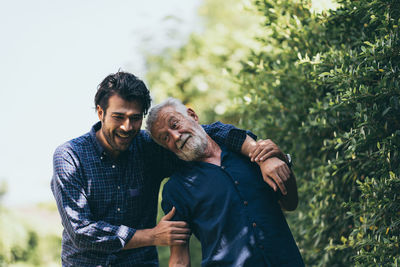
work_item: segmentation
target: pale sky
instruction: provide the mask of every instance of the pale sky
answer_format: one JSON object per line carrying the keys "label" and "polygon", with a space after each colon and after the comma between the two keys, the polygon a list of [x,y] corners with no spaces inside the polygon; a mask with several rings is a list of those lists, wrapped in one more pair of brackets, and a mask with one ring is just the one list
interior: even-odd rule
{"label": "pale sky", "polygon": [[[57,146],[90,130],[91,125],[97,121],[93,106],[93,99],[97,86],[105,76],[120,69],[134,73],[143,79],[145,73],[143,57],[143,50],[158,51],[165,46],[179,44],[189,32],[198,26],[196,9],[201,0],[113,0],[13,0],[6,1],[0,0],[0,76],[1,80],[0,93],[1,104],[0,109],[1,118],[0,139],[0,182],[6,180],[8,185],[8,192],[4,200],[5,205],[20,205],[53,200],[49,184],[52,174],[52,154]],[[172,15],[180,19],[166,17]]]}

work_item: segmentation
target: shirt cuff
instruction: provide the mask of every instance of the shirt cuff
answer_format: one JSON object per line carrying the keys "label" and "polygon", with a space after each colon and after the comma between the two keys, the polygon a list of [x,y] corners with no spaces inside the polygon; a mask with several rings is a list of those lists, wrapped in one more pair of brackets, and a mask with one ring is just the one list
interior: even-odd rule
{"label": "shirt cuff", "polygon": [[118,230],[117,233],[118,236],[121,241],[122,247],[123,248],[131,240],[134,235],[136,231],[137,230],[124,225],[121,225]]}
{"label": "shirt cuff", "polygon": [[248,135],[255,140],[257,140],[257,136],[251,132],[240,129],[234,128],[235,129],[231,129],[226,140],[226,142],[227,146],[232,148],[233,150],[237,152],[241,152],[241,148],[246,138],[246,135]]}

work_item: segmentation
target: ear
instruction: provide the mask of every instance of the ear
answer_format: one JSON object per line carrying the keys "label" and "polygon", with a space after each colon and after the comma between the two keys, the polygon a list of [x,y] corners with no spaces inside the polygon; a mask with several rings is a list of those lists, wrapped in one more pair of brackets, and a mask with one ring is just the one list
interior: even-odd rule
{"label": "ear", "polygon": [[98,117],[100,121],[103,121],[103,118],[105,114],[104,110],[99,106],[101,105],[97,105],[96,108]]}
{"label": "ear", "polygon": [[194,110],[190,108],[188,108],[187,111],[188,115],[193,118],[197,123],[198,121],[198,117]]}

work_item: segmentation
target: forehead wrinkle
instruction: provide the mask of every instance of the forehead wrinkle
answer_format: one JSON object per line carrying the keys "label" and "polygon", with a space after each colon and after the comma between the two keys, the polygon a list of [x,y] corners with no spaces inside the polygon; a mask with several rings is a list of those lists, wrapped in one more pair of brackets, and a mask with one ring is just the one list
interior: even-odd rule
{"label": "forehead wrinkle", "polygon": [[155,122],[152,128],[152,131],[155,131],[159,140],[161,136],[163,128],[165,128],[166,120],[165,118],[168,114],[164,112],[163,111],[162,113],[163,109],[159,114],[156,121]]}

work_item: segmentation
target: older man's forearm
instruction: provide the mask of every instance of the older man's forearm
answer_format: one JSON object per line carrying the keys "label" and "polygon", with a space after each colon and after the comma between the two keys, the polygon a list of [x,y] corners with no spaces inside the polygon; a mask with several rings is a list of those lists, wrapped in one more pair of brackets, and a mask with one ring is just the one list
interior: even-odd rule
{"label": "older man's forearm", "polygon": [[285,183],[285,185],[287,190],[287,194],[282,196],[280,200],[280,204],[282,208],[283,209],[287,211],[292,211],[296,209],[298,205],[298,195],[296,178],[293,172],[291,170],[291,174],[290,177]]}

